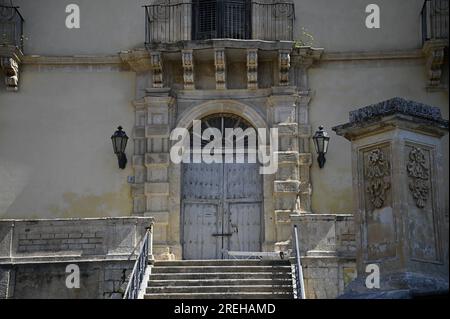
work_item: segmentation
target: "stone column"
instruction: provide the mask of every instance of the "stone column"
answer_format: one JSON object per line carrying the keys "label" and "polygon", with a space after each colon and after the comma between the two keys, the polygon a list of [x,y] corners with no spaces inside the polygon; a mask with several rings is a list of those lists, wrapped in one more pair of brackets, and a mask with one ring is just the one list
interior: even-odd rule
{"label": "stone column", "polygon": [[135,103],[136,109],[136,126],[134,131],[135,153],[133,160],[133,165],[135,172],[135,182],[133,186],[134,213],[155,218],[154,233],[154,254],[157,259],[167,259],[171,258],[170,242],[169,215],[169,168],[170,162],[169,151],[169,140],[170,130],[169,115],[173,100],[169,93],[169,89],[164,88],[160,89],[147,89],[147,96]]}
{"label": "stone column", "polygon": [[[344,297],[410,297],[417,292],[428,292],[448,289],[448,225],[444,219],[443,202],[443,185],[442,166],[442,148],[440,138],[448,132],[448,121],[442,119],[440,109],[399,98],[395,98],[384,102],[366,107],[350,113],[350,122],[332,129],[339,135],[351,141],[355,214],[358,277],[348,288]],[[367,289],[366,280],[370,272],[366,273],[366,267],[370,264],[377,264],[380,272],[380,288]]]}
{"label": "stone column", "polygon": [[275,87],[269,101],[272,108],[272,126],[278,129],[279,140],[278,141],[278,168],[274,178],[274,202],[277,242],[284,242],[278,245],[283,251],[291,235],[290,215],[294,213],[297,207],[297,202],[300,186],[298,166],[299,155],[298,138],[297,107],[295,103],[297,99],[296,92],[294,87]]}

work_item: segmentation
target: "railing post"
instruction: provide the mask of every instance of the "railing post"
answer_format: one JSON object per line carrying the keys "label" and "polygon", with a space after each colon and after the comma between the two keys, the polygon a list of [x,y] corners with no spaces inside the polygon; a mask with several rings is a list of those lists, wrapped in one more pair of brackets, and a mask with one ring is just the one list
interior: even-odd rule
{"label": "railing post", "polygon": [[149,227],[148,232],[149,232],[148,234],[149,238],[148,243],[148,262],[152,263],[152,265],[154,260],[153,251],[153,233],[154,223],[152,222]]}
{"label": "railing post", "polygon": [[294,228],[294,236],[295,246],[296,262],[295,260],[296,266],[296,273],[297,279],[296,277],[297,286],[296,288],[297,292],[297,299],[298,297],[298,293],[300,292],[301,299],[306,299],[305,291],[304,286],[303,272],[301,263],[299,245],[298,232],[297,225],[295,225]]}

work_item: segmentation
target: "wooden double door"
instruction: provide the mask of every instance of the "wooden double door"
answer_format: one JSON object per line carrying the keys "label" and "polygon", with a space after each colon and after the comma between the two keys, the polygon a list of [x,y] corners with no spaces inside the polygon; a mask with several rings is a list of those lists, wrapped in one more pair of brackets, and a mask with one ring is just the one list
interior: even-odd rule
{"label": "wooden double door", "polygon": [[[262,176],[259,172],[259,163],[190,163],[183,164],[182,185],[182,230],[183,258],[192,260],[215,259],[222,259],[225,255],[224,251],[261,251],[262,234],[261,233],[263,202]],[[217,128],[223,129],[224,120],[215,121]]]}

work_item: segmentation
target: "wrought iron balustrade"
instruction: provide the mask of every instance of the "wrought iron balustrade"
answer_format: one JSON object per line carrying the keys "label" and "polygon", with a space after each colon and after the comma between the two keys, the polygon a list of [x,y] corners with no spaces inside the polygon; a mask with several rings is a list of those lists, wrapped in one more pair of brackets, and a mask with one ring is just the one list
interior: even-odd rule
{"label": "wrought iron balustrade", "polygon": [[17,7],[0,3],[0,46],[3,45],[14,46],[21,49],[23,52],[23,26],[24,20]]}
{"label": "wrought iron balustrade", "polygon": [[298,230],[297,226],[294,226],[293,235],[293,248],[295,257],[294,262],[294,271],[293,273],[295,281],[294,292],[294,299],[306,299],[305,291],[304,282],[303,270],[300,257],[300,252],[299,243]]}
{"label": "wrought iron balustrade", "polygon": [[138,299],[139,295],[139,291],[144,279],[145,272],[148,265],[149,260],[149,256],[153,259],[153,224],[147,229],[143,238],[140,243],[140,247],[139,254],[136,260],[131,274],[124,294],[123,299]]}
{"label": "wrought iron balustrade", "polygon": [[295,13],[294,4],[286,2],[267,3],[253,2],[249,0],[200,0],[182,1],[178,3],[164,3],[145,6],[146,32],[146,43],[168,43],[186,40],[227,39],[289,40],[293,40],[293,33]]}
{"label": "wrought iron balustrade", "polygon": [[449,18],[449,0],[425,0],[422,10],[421,14],[422,24],[422,35],[423,43],[430,40],[448,40]]}

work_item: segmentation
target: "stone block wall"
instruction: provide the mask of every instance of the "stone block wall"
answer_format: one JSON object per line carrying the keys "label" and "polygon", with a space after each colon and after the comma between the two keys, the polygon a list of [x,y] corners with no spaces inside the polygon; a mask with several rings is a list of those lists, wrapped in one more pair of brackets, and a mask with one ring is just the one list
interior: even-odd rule
{"label": "stone block wall", "polygon": [[334,299],[343,293],[345,288],[356,276],[356,252],[355,233],[353,215],[341,214],[302,214],[298,215],[291,215],[292,224],[298,227],[299,246],[304,277],[306,298],[310,299]]}
{"label": "stone block wall", "polygon": [[[51,220],[0,220],[0,298],[61,298],[65,299],[82,298],[96,299],[101,298],[122,298],[138,252],[138,247],[147,228],[153,223],[153,219],[148,217],[133,217],[131,218],[67,219]],[[71,289],[66,287],[66,279],[70,272],[66,272],[67,265],[77,265],[80,270],[80,287]]]}

